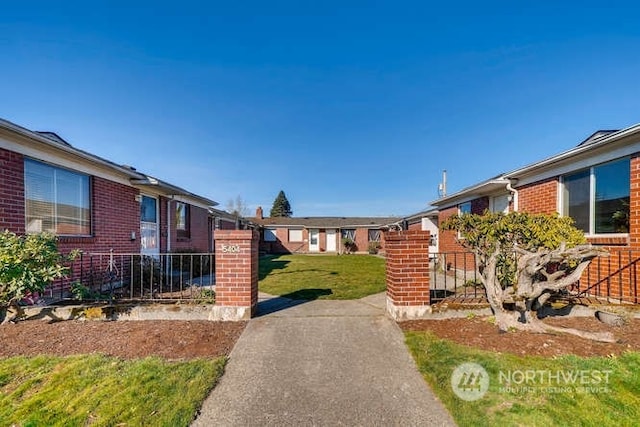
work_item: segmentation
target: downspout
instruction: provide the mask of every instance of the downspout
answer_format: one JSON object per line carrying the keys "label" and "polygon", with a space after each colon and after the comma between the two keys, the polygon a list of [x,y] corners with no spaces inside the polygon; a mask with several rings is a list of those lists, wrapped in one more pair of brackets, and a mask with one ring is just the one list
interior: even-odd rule
{"label": "downspout", "polygon": [[516,212],[518,211],[518,191],[512,187],[513,180],[509,179],[507,184],[506,186],[507,190],[511,192],[512,194],[513,200],[512,198],[513,206],[513,211]]}

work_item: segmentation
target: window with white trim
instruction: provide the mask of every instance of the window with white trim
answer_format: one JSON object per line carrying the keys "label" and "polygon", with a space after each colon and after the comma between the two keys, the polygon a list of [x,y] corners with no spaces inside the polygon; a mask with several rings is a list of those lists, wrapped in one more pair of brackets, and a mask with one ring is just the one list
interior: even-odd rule
{"label": "window with white trim", "polygon": [[91,235],[90,176],[29,159],[25,159],[24,164],[25,208],[26,229],[27,233],[51,232],[60,235],[67,235],[86,236]]}
{"label": "window with white trim", "polygon": [[[472,212],[472,206],[471,202],[464,202],[466,203],[459,204],[458,207],[458,215],[461,216],[467,214],[471,214]],[[460,240],[464,239],[464,238],[459,230],[457,233],[457,238]]]}
{"label": "window with white trim", "polygon": [[177,236],[180,238],[190,238],[190,207],[188,204],[181,202],[176,202],[176,224]]}
{"label": "window with white trim", "polygon": [[576,227],[590,234],[629,233],[630,195],[630,158],[623,158],[574,173],[562,176],[561,209],[562,215],[569,216],[574,219]]}
{"label": "window with white trim", "polygon": [[289,242],[302,242],[303,240],[303,230],[301,229],[289,229],[289,234],[288,236]]}
{"label": "window with white trim", "polygon": [[466,202],[459,205],[458,206],[458,212],[460,216],[464,215],[472,212],[472,207],[471,202]]}
{"label": "window with white trim", "polygon": [[349,239],[353,241],[355,241],[355,236],[356,230],[354,229],[341,229],[341,235],[342,239]]}
{"label": "window with white trim", "polygon": [[381,238],[381,233],[379,229],[369,229],[368,232],[368,241],[371,242],[380,242]]}
{"label": "window with white trim", "polygon": [[267,242],[273,242],[277,241],[276,231],[278,231],[274,228],[265,228],[264,231],[264,241]]}

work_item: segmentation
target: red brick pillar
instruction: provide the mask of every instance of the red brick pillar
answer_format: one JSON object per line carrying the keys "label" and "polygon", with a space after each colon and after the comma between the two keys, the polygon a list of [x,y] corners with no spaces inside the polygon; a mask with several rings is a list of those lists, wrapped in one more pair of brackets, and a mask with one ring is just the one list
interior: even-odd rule
{"label": "red brick pillar", "polygon": [[224,320],[240,320],[247,319],[256,314],[258,299],[258,248],[259,236],[257,231],[247,230],[216,230],[215,236],[216,288],[216,306],[219,310],[219,316]]}
{"label": "red brick pillar", "polygon": [[402,320],[418,318],[431,311],[430,302],[429,277],[429,245],[430,235],[429,231],[413,230],[405,231],[390,231],[385,234],[386,250],[387,313],[396,320]]}

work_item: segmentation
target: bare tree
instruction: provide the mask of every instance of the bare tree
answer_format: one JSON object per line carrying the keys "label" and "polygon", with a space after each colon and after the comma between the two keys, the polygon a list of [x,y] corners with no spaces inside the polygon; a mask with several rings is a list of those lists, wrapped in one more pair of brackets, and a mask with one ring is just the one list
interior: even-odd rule
{"label": "bare tree", "polygon": [[229,199],[227,203],[226,208],[227,212],[239,217],[245,217],[249,215],[249,209],[246,203],[239,194],[235,199]]}
{"label": "bare tree", "polygon": [[[525,213],[487,213],[481,216],[469,214],[451,217],[441,225],[444,230],[455,230],[459,232],[459,243],[475,254],[477,270],[486,290],[487,298],[495,316],[497,326],[504,331],[516,329],[540,333],[552,331],[564,332],[599,341],[612,342],[614,337],[609,333],[598,333],[551,326],[539,320],[536,312],[553,294],[566,289],[578,281],[584,271],[595,257],[609,255],[606,251],[587,244],[583,233],[575,228],[570,218],[553,215],[533,215]],[[516,309],[506,308],[512,306]]]}

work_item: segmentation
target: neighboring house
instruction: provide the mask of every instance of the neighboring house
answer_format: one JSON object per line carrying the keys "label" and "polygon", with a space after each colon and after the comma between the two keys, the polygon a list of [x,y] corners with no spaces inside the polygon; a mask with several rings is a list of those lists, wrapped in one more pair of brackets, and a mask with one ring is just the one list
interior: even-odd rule
{"label": "neighboring house", "polygon": [[437,209],[431,209],[422,211],[412,215],[405,217],[403,221],[406,226],[405,228],[409,230],[416,230],[429,231],[430,235],[430,240],[429,253],[432,254],[439,252],[439,246],[438,242],[439,232],[439,225],[438,215],[439,213]]}
{"label": "neighboring house", "polygon": [[256,212],[256,217],[250,220],[262,227],[260,245],[261,251],[268,253],[342,253],[345,249],[341,241],[347,238],[356,243],[355,252],[367,253],[370,243],[376,243],[380,250],[384,251],[384,239],[381,228],[390,224],[396,223],[401,219],[394,217],[285,217],[264,218],[262,208],[259,207]]}
{"label": "neighboring house", "polygon": [[[605,247],[614,252],[616,268],[610,267],[610,272],[634,268],[640,251],[635,255],[628,249],[640,249],[640,124],[618,131],[610,130],[598,131],[572,149],[543,160],[484,181],[448,196],[432,201],[431,205],[438,209],[440,223],[451,216],[469,212],[480,214],[487,210],[494,212],[518,211],[536,213],[556,213],[574,218],[576,227],[584,231],[589,242]],[[439,252],[462,251],[454,232],[440,232]]]}
{"label": "neighboring house", "polygon": [[43,232],[51,232],[59,236],[59,246],[62,252],[78,249],[88,252],[103,252],[138,253],[150,255],[181,250],[212,252],[213,231],[217,223],[226,220],[228,215],[210,209],[218,203],[207,198],[194,194],[179,187],[144,174],[129,166],[119,165],[74,147],[52,132],[35,132],[0,119],[0,230],[7,229],[19,234]]}

